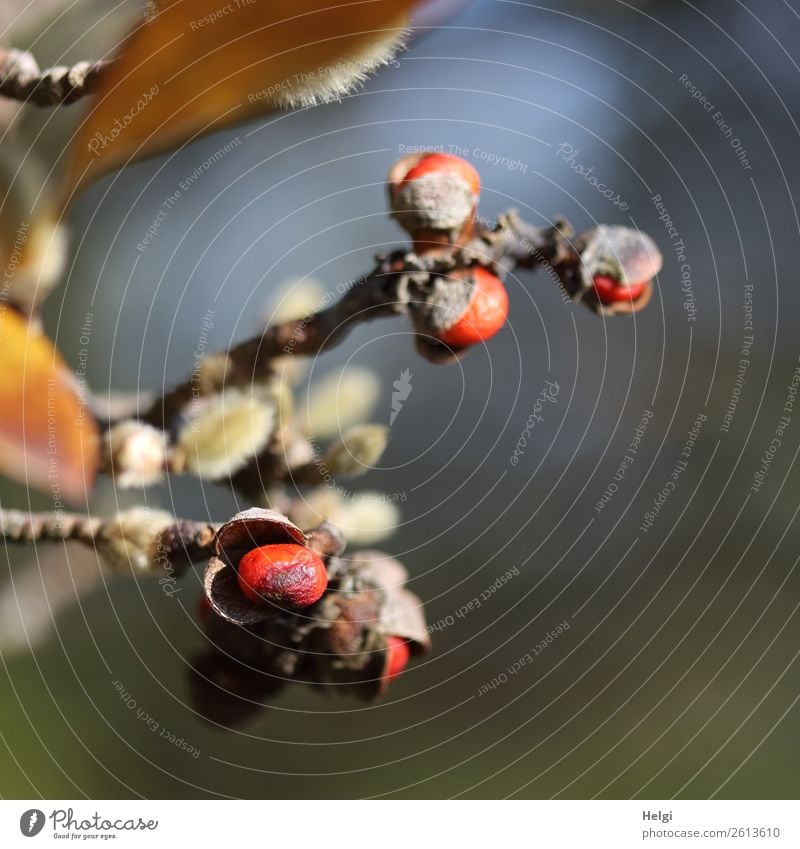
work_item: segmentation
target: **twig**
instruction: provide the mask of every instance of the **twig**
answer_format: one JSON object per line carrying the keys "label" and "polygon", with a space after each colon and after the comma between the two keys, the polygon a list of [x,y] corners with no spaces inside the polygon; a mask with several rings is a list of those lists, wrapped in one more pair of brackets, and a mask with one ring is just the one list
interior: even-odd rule
{"label": "twig", "polygon": [[86,61],[79,62],[71,66],[56,66],[42,71],[31,53],[13,48],[0,50],[0,96],[44,107],[74,103],[86,95],[91,94],[100,76],[110,63],[105,61],[90,62]]}
{"label": "twig", "polygon": [[214,359],[223,361],[223,368],[214,367],[222,384],[205,383],[196,377],[178,386],[154,402],[141,418],[159,429],[167,429],[171,421],[192,399],[227,386],[246,385],[273,374],[275,360],[286,355],[314,356],[339,344],[356,325],[376,319],[406,314],[410,302],[433,274],[446,274],[456,266],[476,263],[495,265],[502,276],[514,268],[537,268],[545,262],[562,268],[571,263],[579,264],[579,254],[568,242],[569,225],[562,221],[557,227],[541,229],[522,221],[512,212],[500,217],[495,227],[479,226],[475,236],[464,245],[421,255],[413,252],[398,250],[387,256],[378,256],[375,268],[352,284],[337,303],[311,315],[268,327],[262,334],[241,343]]}
{"label": "twig", "polygon": [[45,513],[28,513],[17,510],[0,510],[0,537],[10,543],[26,543],[76,541],[97,550],[112,569],[122,571],[133,566],[143,572],[170,572],[179,575],[193,564],[206,560],[213,555],[216,526],[203,522],[175,519],[167,514],[142,508],[136,508],[107,518],[61,512]]}
{"label": "twig", "polygon": [[176,474],[185,471],[187,451],[194,458],[192,472],[215,481],[228,478],[235,489],[258,504],[274,483],[290,481],[294,484],[315,484],[328,472],[315,458],[306,455],[302,441],[294,443],[286,429],[276,429],[269,439],[262,430],[253,431],[253,447],[233,464],[226,448],[223,457],[204,457],[205,471],[197,464],[198,444],[209,455],[217,420],[212,405],[211,430],[199,443],[176,447],[176,430],[183,434],[189,409],[203,409],[200,398],[218,396],[230,389],[266,384],[276,377],[278,360],[293,355],[314,356],[339,344],[356,325],[382,317],[408,315],[415,330],[415,342],[419,353],[432,362],[452,362],[466,351],[437,343],[428,323],[428,309],[447,285],[446,278],[457,279],[457,270],[483,265],[502,278],[515,269],[545,270],[567,300],[580,301],[601,316],[635,312],[646,304],[652,290],[651,283],[635,301],[604,303],[593,293],[593,274],[606,273],[619,280],[630,274],[635,281],[650,281],[658,272],[662,259],[649,237],[625,227],[608,228],[601,226],[575,237],[569,223],[560,219],[547,228],[535,227],[512,211],[501,215],[493,227],[477,217],[469,219],[468,233],[451,241],[414,239],[414,250],[399,250],[377,257],[374,269],[353,283],[334,305],[300,318],[270,326],[260,335],[202,360],[189,378],[139,413],[128,409],[122,422],[113,420],[103,470],[123,481],[122,474],[138,485],[158,480],[166,469]]}
{"label": "twig", "polygon": [[[168,514],[143,508],[135,508],[108,518],[61,512],[30,513],[18,510],[0,509],[0,537],[7,542],[24,544],[44,542],[76,541],[97,550],[112,568],[123,571],[132,564],[147,572],[169,572],[178,576],[194,564],[206,561],[216,554],[217,532],[222,526],[203,521],[174,518]],[[330,523],[324,522],[306,534],[307,545],[322,555],[339,554],[344,546],[342,535]]]}
{"label": "twig", "polygon": [[104,519],[70,513],[28,513],[18,510],[0,510],[0,535],[6,541],[23,543],[43,541],[78,541],[88,545],[93,545],[98,533],[104,525]]}

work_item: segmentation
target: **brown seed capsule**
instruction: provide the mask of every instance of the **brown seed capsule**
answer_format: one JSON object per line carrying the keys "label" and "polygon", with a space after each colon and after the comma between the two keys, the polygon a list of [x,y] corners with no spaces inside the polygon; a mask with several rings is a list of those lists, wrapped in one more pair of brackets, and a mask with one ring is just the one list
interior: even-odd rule
{"label": "brown seed capsule", "polygon": [[228,621],[243,625],[251,625],[269,618],[270,610],[262,605],[256,603],[243,592],[239,584],[237,571],[240,561],[250,551],[263,546],[289,544],[306,547],[306,535],[286,517],[276,511],[257,508],[252,508],[238,514],[221,526],[217,533],[215,543],[217,556],[210,559],[204,578],[204,588],[212,607],[217,614]]}
{"label": "brown seed capsule", "polygon": [[478,265],[457,268],[445,274],[434,275],[415,292],[408,307],[417,335],[415,342],[418,352],[428,360],[442,364],[452,363],[465,354],[472,345],[490,338],[500,330],[505,323],[508,312],[508,296],[501,280],[488,269]]}
{"label": "brown seed capsule", "polygon": [[653,286],[652,281],[661,269],[663,261],[660,251],[648,235],[628,227],[602,225],[580,236],[576,243],[581,255],[581,277],[585,294],[582,301],[599,313],[606,315],[631,314],[641,310],[650,300]]}
{"label": "brown seed capsule", "polygon": [[432,152],[409,154],[397,161],[390,171],[388,179],[392,215],[413,238],[417,252],[422,252],[466,238],[471,234],[480,190],[480,179],[476,170],[460,157]]}

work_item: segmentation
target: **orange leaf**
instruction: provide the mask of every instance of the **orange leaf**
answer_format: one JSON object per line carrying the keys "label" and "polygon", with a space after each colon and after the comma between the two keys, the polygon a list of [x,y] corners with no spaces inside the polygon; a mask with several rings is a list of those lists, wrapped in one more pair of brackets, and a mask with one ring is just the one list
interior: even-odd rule
{"label": "orange leaf", "polygon": [[5,303],[0,305],[0,356],[4,364],[4,376],[0,384],[0,472],[26,484],[50,492],[57,508],[62,499],[80,503],[92,485],[97,471],[99,444],[98,429],[90,411],[84,407],[78,393],[77,381],[47,337],[29,325],[18,312]]}
{"label": "orange leaf", "polygon": [[177,0],[159,4],[160,12],[130,34],[120,54],[102,80],[96,101],[74,138],[67,188],[68,197],[88,180],[126,163],[177,147],[200,134],[283,107],[309,104],[339,98],[394,54],[417,0],[231,0]]}

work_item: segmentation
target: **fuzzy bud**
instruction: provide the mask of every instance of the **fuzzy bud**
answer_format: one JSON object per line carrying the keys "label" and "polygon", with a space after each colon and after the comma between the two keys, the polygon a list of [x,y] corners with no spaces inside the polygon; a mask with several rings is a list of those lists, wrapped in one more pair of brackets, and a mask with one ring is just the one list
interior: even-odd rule
{"label": "fuzzy bud", "polygon": [[147,508],[136,508],[120,513],[105,525],[96,540],[96,548],[108,567],[119,572],[156,572],[164,567],[161,549],[161,534],[175,522],[174,516],[164,511],[158,511]]}
{"label": "fuzzy bud", "polygon": [[326,456],[325,464],[332,474],[347,477],[354,477],[366,474],[380,459],[388,443],[389,430],[385,425],[366,424],[353,427],[344,434],[341,440],[329,449]]}
{"label": "fuzzy bud", "polygon": [[274,427],[275,411],[273,404],[261,393],[254,391],[246,392],[236,389],[231,389],[203,401],[199,410],[184,425],[179,434],[171,463],[175,470],[187,469],[198,476],[213,480],[229,476],[242,468],[265,447]]}
{"label": "fuzzy bud", "polygon": [[311,278],[305,277],[290,279],[284,282],[272,299],[272,305],[266,317],[268,325],[304,317],[319,310],[325,302],[325,292],[320,282]]}
{"label": "fuzzy bud", "polygon": [[312,529],[324,521],[330,521],[337,526],[342,515],[343,501],[339,488],[324,486],[319,486],[302,497],[293,501],[291,505],[290,514],[291,519],[300,527],[304,529]]}
{"label": "fuzzy bud", "polygon": [[368,491],[359,493],[343,501],[338,513],[333,519],[347,540],[352,544],[369,545],[379,542],[394,533],[400,521],[400,513],[398,507],[382,493]]}
{"label": "fuzzy bud", "polygon": [[312,383],[302,408],[304,430],[318,439],[324,439],[333,437],[352,425],[362,422],[372,411],[380,395],[380,384],[374,373],[365,368],[356,366],[328,374]]}
{"label": "fuzzy bud", "polygon": [[329,521],[335,525],[350,544],[370,545],[380,541],[394,533],[401,519],[399,508],[392,498],[380,492],[374,491],[341,494],[340,490],[326,486],[319,486],[292,505],[291,517],[302,528],[312,528],[324,521]]}
{"label": "fuzzy bud", "polygon": [[167,442],[165,433],[149,425],[133,420],[119,422],[108,430],[104,437],[104,468],[113,475],[116,483],[122,488],[139,487],[146,487],[159,481],[163,476],[167,460],[166,448]]}

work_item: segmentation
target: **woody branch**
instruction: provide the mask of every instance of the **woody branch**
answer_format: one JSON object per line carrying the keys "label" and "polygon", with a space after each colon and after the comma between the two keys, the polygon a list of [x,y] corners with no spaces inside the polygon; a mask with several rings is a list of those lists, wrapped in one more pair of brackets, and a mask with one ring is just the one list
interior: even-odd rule
{"label": "woody branch", "polygon": [[0,48],[0,96],[30,104],[44,107],[71,104],[92,93],[102,73],[110,63],[103,61],[82,61],[70,66],[55,66],[42,71],[32,53],[13,48],[7,49]]}
{"label": "woody branch", "polygon": [[148,423],[162,429],[196,394],[218,391],[223,386],[247,385],[273,373],[276,359],[287,355],[314,356],[341,343],[355,326],[381,318],[408,314],[409,306],[432,276],[445,275],[455,267],[473,264],[494,266],[502,277],[514,269],[534,269],[547,263],[564,273],[580,263],[580,255],[568,239],[572,228],[563,220],[548,228],[536,228],[511,212],[502,215],[494,227],[479,224],[473,237],[461,246],[428,254],[398,250],[386,256],[379,255],[372,271],[357,280],[334,305],[315,313],[268,327],[262,334],[245,341],[212,359],[216,380],[186,381],[152,403],[141,418]]}

